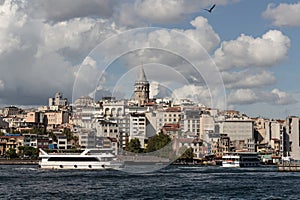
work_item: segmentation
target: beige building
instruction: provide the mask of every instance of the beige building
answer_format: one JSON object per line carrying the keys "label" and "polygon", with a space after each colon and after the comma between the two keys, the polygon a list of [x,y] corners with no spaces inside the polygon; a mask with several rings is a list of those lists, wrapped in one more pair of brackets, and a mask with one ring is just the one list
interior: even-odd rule
{"label": "beige building", "polygon": [[35,124],[39,123],[43,123],[43,116],[44,116],[42,112],[38,112],[33,111],[29,112],[26,114],[26,118],[25,119],[26,123],[35,123]]}
{"label": "beige building", "polygon": [[214,133],[215,131],[215,121],[213,117],[207,114],[202,114],[200,117],[200,138],[203,139],[205,135],[205,134],[210,133]]}
{"label": "beige building", "polygon": [[22,136],[0,136],[0,155],[3,156],[4,156],[6,151],[10,149],[15,149],[17,154],[19,151],[18,147],[20,146],[24,146],[24,137]]}
{"label": "beige building", "polygon": [[54,128],[58,126],[69,122],[69,114],[67,112],[63,111],[48,111],[44,113],[45,123],[47,124],[48,128]]}

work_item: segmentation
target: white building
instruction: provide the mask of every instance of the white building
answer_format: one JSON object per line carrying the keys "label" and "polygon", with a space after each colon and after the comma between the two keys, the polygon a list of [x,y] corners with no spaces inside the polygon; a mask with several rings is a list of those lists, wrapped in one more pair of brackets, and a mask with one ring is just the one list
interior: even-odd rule
{"label": "white building", "polygon": [[201,112],[199,109],[195,108],[191,109],[184,109],[182,113],[181,112],[181,117],[180,126],[182,130],[182,132],[191,132],[197,134],[199,137],[200,135],[200,118]]}
{"label": "white building", "polygon": [[140,140],[141,147],[144,148],[145,146],[145,140],[147,139],[146,124],[146,118],[145,114],[133,113],[130,116],[130,129],[129,140],[136,138]]}
{"label": "white building", "polygon": [[123,100],[118,101],[116,100],[104,100],[106,101],[102,101],[103,111],[103,113],[106,118],[115,117],[124,116],[125,114],[126,102]]}
{"label": "white building", "polygon": [[252,152],[252,149],[247,149],[249,148],[248,143],[249,142],[252,144],[254,140],[254,121],[250,119],[239,119],[236,118],[232,119],[227,119],[224,121],[220,121],[218,122],[220,130],[220,133],[225,134],[230,137],[230,139],[235,147],[236,150],[251,150]]}
{"label": "white building", "polygon": [[49,98],[49,107],[54,106],[66,106],[68,105],[68,101],[65,97],[64,99],[62,93],[58,92],[56,93],[54,98]]}
{"label": "white building", "polygon": [[160,132],[164,125],[169,124],[179,124],[180,122],[181,114],[180,107],[168,107],[170,108],[155,110],[156,111],[146,113],[146,116],[148,120],[154,128],[156,132],[156,133]]}
{"label": "white building", "polygon": [[299,123],[299,118],[297,117],[292,116],[286,118],[286,130],[289,140],[289,152],[291,157],[296,160],[300,160],[300,135],[299,128],[300,130]]}
{"label": "white building", "polygon": [[200,138],[203,139],[205,134],[210,133],[214,133],[215,131],[215,121],[213,117],[207,114],[202,114],[200,117]]}

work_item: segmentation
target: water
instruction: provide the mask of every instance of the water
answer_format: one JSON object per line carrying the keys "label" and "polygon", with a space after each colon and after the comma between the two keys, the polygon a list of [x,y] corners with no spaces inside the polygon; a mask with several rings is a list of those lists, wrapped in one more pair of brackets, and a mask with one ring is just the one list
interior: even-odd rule
{"label": "water", "polygon": [[91,199],[300,199],[300,194],[297,192],[300,186],[300,173],[294,172],[289,172],[281,173],[277,172],[275,167],[247,168],[232,169],[219,167],[190,167],[172,166],[155,172],[143,174],[130,174],[118,171],[64,171],[40,170],[35,166],[0,165],[0,199],[82,199],[86,200]]}

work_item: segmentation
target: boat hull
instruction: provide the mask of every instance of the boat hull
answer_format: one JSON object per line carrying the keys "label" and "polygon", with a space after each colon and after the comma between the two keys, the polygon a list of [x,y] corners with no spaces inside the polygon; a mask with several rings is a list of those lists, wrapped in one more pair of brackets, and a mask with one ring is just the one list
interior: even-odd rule
{"label": "boat hull", "polygon": [[80,163],[66,162],[58,162],[44,163],[40,162],[39,165],[40,169],[57,170],[64,170],[62,169],[69,170],[106,170],[110,169],[119,170],[123,168],[124,167],[123,164],[115,164],[104,162],[84,162]]}

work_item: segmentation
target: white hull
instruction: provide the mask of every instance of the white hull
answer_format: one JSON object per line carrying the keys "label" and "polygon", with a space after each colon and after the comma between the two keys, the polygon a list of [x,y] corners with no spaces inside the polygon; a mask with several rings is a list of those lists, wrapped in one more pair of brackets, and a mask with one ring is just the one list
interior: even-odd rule
{"label": "white hull", "polygon": [[240,163],[238,162],[222,162],[222,167],[234,167],[232,168],[236,167],[240,167]]}
{"label": "white hull", "polygon": [[48,154],[42,150],[40,150],[42,154],[43,155],[40,155],[41,160],[39,164],[40,169],[53,169],[53,170],[57,169],[62,170],[60,169],[74,170],[78,169],[79,170],[99,170],[116,169],[114,170],[122,169],[124,165],[123,162],[122,162],[115,160],[115,156],[112,154],[108,153],[107,148],[105,153],[93,154],[91,154],[89,150],[85,150],[83,153],[79,154]]}
{"label": "white hull", "polygon": [[122,166],[124,166],[120,164],[112,165],[109,163],[96,162],[92,163],[88,162],[84,163],[63,162],[47,163],[41,163],[40,161],[39,166],[42,169],[65,169],[69,170],[74,169],[93,170],[97,170],[118,169],[122,169]]}
{"label": "white hull", "polygon": [[256,167],[260,165],[260,161],[259,161],[257,153],[247,152],[233,152],[222,156],[222,167],[233,167],[231,168],[240,167]]}

